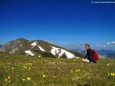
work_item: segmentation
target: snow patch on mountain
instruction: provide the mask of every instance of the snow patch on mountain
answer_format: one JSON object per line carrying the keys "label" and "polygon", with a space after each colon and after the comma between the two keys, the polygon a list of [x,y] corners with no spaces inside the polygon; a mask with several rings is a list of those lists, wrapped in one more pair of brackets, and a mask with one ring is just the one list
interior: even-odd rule
{"label": "snow patch on mountain", "polygon": [[54,56],[55,55],[59,54],[59,49],[61,48],[58,48],[51,46],[52,47],[51,52]]}
{"label": "snow patch on mountain", "polygon": [[59,59],[63,54],[65,54],[67,58],[75,58],[75,55],[63,49],[54,47],[55,46],[50,46],[52,47],[51,52],[53,55],[57,55]]}
{"label": "snow patch on mountain", "polygon": [[45,51],[42,47],[38,45],[38,47],[41,51],[45,52]]}
{"label": "snow patch on mountain", "polygon": [[34,52],[33,54],[30,50],[26,50],[25,52],[27,55],[34,56]]}
{"label": "snow patch on mountain", "polygon": [[75,55],[63,49],[61,49],[61,51],[59,55],[60,58],[65,52],[65,54],[67,57],[68,58],[74,58],[75,56]]}
{"label": "snow patch on mountain", "polygon": [[38,44],[37,43],[36,41],[32,43],[31,46],[34,47]]}

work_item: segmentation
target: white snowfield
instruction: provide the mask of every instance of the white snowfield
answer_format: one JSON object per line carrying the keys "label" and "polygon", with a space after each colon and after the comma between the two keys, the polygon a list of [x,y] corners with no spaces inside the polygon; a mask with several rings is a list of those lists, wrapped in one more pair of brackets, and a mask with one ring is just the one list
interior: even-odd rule
{"label": "white snowfield", "polygon": [[34,52],[33,54],[30,50],[26,50],[25,52],[27,55],[34,56]]}
{"label": "white snowfield", "polygon": [[[52,47],[51,52],[53,55],[57,55],[59,59],[63,54],[65,54],[67,58],[75,58],[75,55],[63,49],[54,47],[55,46],[50,46]],[[78,57],[77,56],[77,58],[78,58]]]}
{"label": "white snowfield", "polygon": [[54,56],[55,55],[59,54],[59,49],[61,48],[58,48],[51,46],[52,47],[51,52]]}
{"label": "white snowfield", "polygon": [[41,51],[45,52],[45,48],[44,50],[41,46],[37,45],[37,42],[36,41],[32,43],[31,46],[33,47],[38,46],[38,47]]}
{"label": "white snowfield", "polygon": [[61,53],[59,55],[60,58],[65,52],[65,54],[67,57],[68,58],[75,58],[75,55],[63,49],[61,49]]}
{"label": "white snowfield", "polygon": [[36,41],[32,43],[31,46],[34,47],[38,44],[37,43]]}
{"label": "white snowfield", "polygon": [[45,51],[42,47],[38,45],[38,47],[41,51],[45,52]]}

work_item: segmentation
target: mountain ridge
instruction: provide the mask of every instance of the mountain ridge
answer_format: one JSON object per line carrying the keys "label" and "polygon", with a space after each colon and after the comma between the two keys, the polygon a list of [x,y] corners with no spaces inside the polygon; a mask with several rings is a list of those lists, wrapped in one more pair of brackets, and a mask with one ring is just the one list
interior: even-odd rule
{"label": "mountain ridge", "polygon": [[73,52],[67,49],[57,45],[47,42],[43,40],[27,40],[23,38],[17,38],[19,39],[12,40],[8,42],[2,47],[0,48],[0,52],[4,52],[10,54],[20,54],[30,56],[46,57],[55,57],[59,58],[63,56],[65,57],[66,55],[66,58],[80,58],[78,57],[82,55],[77,52]]}

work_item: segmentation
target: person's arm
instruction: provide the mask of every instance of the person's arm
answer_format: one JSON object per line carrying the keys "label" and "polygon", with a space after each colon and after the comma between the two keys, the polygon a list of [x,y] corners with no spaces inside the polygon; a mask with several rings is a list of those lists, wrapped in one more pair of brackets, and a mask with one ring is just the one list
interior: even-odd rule
{"label": "person's arm", "polygon": [[93,54],[92,50],[90,50],[88,51],[89,55],[89,61],[92,62],[93,62]]}

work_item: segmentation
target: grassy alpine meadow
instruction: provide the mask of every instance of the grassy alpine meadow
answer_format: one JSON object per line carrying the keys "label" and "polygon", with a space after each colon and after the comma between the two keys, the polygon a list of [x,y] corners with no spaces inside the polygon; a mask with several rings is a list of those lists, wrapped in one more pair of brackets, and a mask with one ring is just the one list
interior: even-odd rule
{"label": "grassy alpine meadow", "polygon": [[84,63],[81,62],[81,58],[79,59],[74,59],[56,58],[45,58],[33,57],[18,55],[14,55],[0,54],[0,86],[115,86],[115,59],[109,59],[107,58],[103,59],[99,59],[97,63],[96,64]]}

